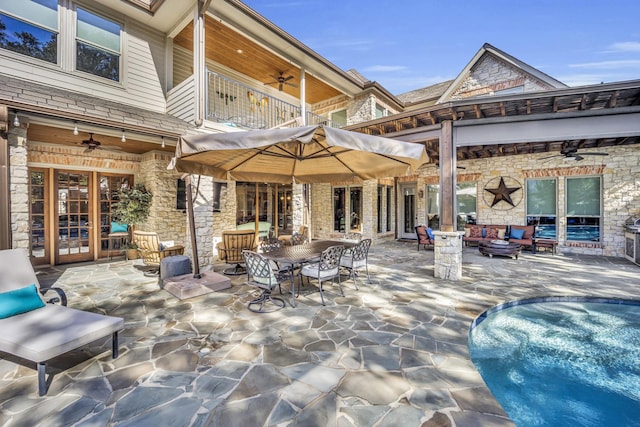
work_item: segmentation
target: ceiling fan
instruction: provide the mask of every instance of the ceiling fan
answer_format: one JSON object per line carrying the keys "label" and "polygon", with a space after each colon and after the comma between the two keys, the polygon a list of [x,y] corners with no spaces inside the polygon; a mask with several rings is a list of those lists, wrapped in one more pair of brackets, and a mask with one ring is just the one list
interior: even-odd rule
{"label": "ceiling fan", "polygon": [[84,140],[79,144],[85,146],[86,148],[85,152],[89,152],[95,150],[95,149],[108,150],[121,150],[122,148],[121,147],[113,146],[102,146],[101,142],[98,141],[93,139],[93,133],[89,133],[89,139]]}
{"label": "ceiling fan", "polygon": [[294,78],[293,74],[286,77],[284,76],[284,72],[279,72],[278,76],[273,75],[269,75],[276,81],[263,83],[266,85],[278,85],[278,90],[281,91],[283,90],[283,86],[285,85],[297,88],[299,86],[293,83],[289,83],[289,79],[290,80]]}
{"label": "ceiling fan", "polygon": [[584,156],[607,156],[609,153],[599,152],[588,152],[578,153],[578,150],[575,148],[571,148],[569,149],[561,150],[560,154],[548,156],[540,158],[540,160],[546,160],[559,157],[572,158],[576,161],[580,161],[584,159],[583,155]]}

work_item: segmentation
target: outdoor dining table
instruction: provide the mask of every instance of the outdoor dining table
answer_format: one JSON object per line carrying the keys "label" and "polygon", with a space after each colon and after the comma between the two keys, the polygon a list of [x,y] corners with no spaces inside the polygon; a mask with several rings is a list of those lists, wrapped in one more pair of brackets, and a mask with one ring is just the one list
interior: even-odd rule
{"label": "outdoor dining table", "polygon": [[345,250],[357,246],[355,242],[343,240],[323,240],[313,240],[305,244],[290,246],[284,246],[271,252],[263,253],[263,257],[276,263],[289,266],[289,272],[291,280],[291,305],[295,308],[295,288],[294,281],[295,277],[294,270],[296,265],[301,265],[318,261],[323,251],[332,246],[343,245]]}

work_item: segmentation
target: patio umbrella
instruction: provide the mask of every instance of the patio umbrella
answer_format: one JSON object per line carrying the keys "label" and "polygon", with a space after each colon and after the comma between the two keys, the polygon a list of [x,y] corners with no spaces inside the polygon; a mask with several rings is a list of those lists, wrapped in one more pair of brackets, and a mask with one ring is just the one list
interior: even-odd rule
{"label": "patio umbrella", "polygon": [[[417,144],[317,125],[300,127],[212,134],[184,135],[180,138],[176,147],[175,156],[167,167],[185,173],[211,176],[218,179],[254,182],[286,183],[324,183],[371,179],[404,175],[428,161],[424,146]],[[193,257],[197,260],[197,251],[190,183],[187,179],[187,196]],[[194,261],[195,277],[199,276],[198,264]]]}
{"label": "patio umbrella", "polygon": [[291,128],[211,134],[189,135],[181,137],[176,147],[175,156],[169,167],[181,172],[211,176],[215,178],[254,182],[289,183],[324,183],[401,176],[427,162],[426,152],[422,145],[317,125]]}

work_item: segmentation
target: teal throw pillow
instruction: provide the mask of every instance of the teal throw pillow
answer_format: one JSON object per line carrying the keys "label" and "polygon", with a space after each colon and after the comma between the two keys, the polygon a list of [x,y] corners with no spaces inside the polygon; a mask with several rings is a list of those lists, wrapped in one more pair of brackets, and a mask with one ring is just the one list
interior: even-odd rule
{"label": "teal throw pillow", "polygon": [[126,224],[122,224],[115,222],[111,222],[111,233],[124,233],[128,232],[128,225]]}
{"label": "teal throw pillow", "polygon": [[524,235],[525,231],[524,229],[514,229],[512,228],[510,232],[510,238],[517,239],[522,239]]}
{"label": "teal throw pillow", "polygon": [[0,293],[0,319],[10,317],[19,314],[28,312],[45,306],[45,304],[39,296],[35,283],[28,286],[6,292]]}

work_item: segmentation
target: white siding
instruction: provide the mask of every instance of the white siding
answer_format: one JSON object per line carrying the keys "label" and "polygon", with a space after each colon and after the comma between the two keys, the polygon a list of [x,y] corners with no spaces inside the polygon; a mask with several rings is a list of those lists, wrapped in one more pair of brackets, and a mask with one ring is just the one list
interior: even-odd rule
{"label": "white siding", "polygon": [[194,76],[192,75],[170,91],[169,92],[167,98],[167,113],[190,123],[193,123],[195,119],[194,113],[195,109],[195,83]]}

